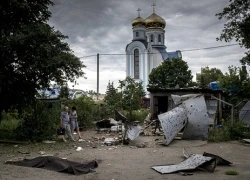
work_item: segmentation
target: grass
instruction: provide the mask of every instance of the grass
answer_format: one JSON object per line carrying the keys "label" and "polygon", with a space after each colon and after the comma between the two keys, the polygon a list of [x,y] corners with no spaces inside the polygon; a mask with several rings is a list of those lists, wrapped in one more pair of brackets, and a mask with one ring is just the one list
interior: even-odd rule
{"label": "grass", "polygon": [[229,170],[224,173],[227,175],[238,175],[239,173],[237,171],[233,170]]}

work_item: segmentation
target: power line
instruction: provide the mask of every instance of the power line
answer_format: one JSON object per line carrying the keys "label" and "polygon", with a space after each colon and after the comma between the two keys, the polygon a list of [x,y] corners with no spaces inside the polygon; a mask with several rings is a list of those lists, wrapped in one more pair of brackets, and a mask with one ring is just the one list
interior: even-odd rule
{"label": "power line", "polygon": [[202,50],[207,49],[215,49],[225,47],[231,46],[235,46],[239,44],[236,43],[234,44],[227,45],[215,46],[211,47],[199,48],[193,49],[181,50],[181,52],[194,51]]}
{"label": "power line", "polygon": [[89,55],[87,56],[77,57],[81,59],[82,58],[86,58],[95,56],[97,55]]}
{"label": "power line", "polygon": [[[226,47],[239,45],[236,43],[234,44],[225,45],[217,46],[208,47],[200,48],[192,49],[180,50],[181,52],[185,52],[196,51],[203,50],[216,49]],[[113,55],[126,55],[128,54],[120,53],[115,54],[117,53],[101,53],[98,55],[106,55],[104,56]],[[98,56],[96,55],[91,55],[87,56],[83,56],[78,58],[86,58],[94,56]],[[139,53],[142,54],[159,54],[157,53]],[[160,52],[163,53],[169,53],[167,52]],[[132,53],[128,55],[133,55],[133,53]]]}

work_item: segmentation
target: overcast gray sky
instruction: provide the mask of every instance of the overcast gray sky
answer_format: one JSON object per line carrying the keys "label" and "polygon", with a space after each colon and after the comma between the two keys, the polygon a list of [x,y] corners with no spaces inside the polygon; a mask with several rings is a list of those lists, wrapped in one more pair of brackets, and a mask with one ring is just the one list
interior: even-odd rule
{"label": "overcast gray sky", "polygon": [[[77,57],[81,57],[99,54],[125,54],[125,46],[132,41],[132,28],[131,23],[137,16],[137,8],[141,9],[141,17],[146,18],[152,14],[152,8],[153,0],[57,0],[53,0],[55,5],[50,8],[52,15],[48,23],[69,37],[67,41]],[[215,14],[221,12],[225,6],[229,5],[229,0],[154,0],[156,7],[156,14],[164,18],[166,22],[165,33],[165,43],[168,51],[182,50],[183,60],[187,62],[194,76],[199,72],[201,68],[206,66],[220,68],[222,72],[226,72],[229,65],[240,66],[239,60],[244,56],[245,49],[238,46],[240,45],[221,48],[199,50],[195,51],[183,51],[185,50],[234,44],[236,42],[226,43],[215,40],[220,34],[225,21],[218,19]],[[105,93],[109,80],[114,83],[116,88],[118,85],[118,80],[124,80],[126,76],[126,55],[100,55],[100,92]],[[83,69],[86,74],[87,79],[81,78],[76,81],[80,84],[74,87],[84,90],[96,90],[97,86],[97,75],[96,56],[85,58],[80,58],[87,67]]]}

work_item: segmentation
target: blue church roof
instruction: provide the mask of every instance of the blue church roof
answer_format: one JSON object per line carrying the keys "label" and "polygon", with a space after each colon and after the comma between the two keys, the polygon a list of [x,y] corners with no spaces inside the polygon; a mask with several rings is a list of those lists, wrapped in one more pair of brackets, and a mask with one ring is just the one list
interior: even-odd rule
{"label": "blue church roof", "polygon": [[167,52],[165,47],[153,47],[156,49],[161,53],[163,60],[169,59],[180,58],[181,58],[181,52],[180,51],[168,52]]}

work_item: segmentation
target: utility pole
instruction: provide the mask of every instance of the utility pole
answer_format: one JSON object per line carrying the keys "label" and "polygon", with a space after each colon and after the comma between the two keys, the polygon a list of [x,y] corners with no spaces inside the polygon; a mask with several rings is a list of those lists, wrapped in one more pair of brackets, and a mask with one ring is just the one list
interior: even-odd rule
{"label": "utility pole", "polygon": [[99,100],[99,53],[97,53],[97,100]]}

